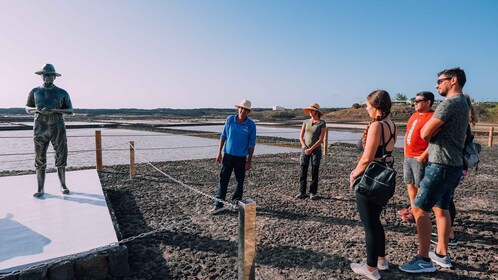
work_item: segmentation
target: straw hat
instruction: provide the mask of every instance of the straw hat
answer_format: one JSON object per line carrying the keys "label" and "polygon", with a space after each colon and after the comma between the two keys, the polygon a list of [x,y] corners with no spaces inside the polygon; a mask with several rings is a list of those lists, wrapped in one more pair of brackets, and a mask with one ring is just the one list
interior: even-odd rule
{"label": "straw hat", "polygon": [[246,109],[251,110],[251,101],[247,100],[243,99],[245,100],[243,100],[238,104],[234,106],[237,108],[241,107]]}
{"label": "straw hat", "polygon": [[45,64],[41,70],[34,73],[38,75],[49,74],[54,74],[56,76],[61,76],[61,74],[57,73],[54,66],[51,64]]}
{"label": "straw hat", "polygon": [[320,115],[323,115],[323,113],[324,112],[320,111],[320,107],[319,104],[314,102],[315,103],[313,103],[307,107],[302,110],[308,115],[310,110],[314,110],[320,113]]}

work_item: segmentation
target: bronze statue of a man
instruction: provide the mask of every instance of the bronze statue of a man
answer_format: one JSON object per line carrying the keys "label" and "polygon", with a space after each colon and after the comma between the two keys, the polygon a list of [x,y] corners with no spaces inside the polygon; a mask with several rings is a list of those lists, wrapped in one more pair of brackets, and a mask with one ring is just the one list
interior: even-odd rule
{"label": "bronze statue of a man", "polygon": [[61,75],[55,71],[55,67],[51,64],[47,64],[39,71],[34,74],[42,75],[43,85],[35,88],[30,91],[26,105],[26,111],[31,114],[34,114],[34,127],[35,165],[38,184],[38,191],[32,196],[39,197],[44,194],[44,188],[46,164],[46,155],[49,144],[51,142],[55,152],[55,165],[57,169],[62,189],[62,194],[69,194],[69,190],[66,185],[65,178],[65,168],[67,164],[67,157],[68,153],[66,131],[63,114],[73,114],[72,104],[69,95],[65,90],[54,85],[54,80]]}

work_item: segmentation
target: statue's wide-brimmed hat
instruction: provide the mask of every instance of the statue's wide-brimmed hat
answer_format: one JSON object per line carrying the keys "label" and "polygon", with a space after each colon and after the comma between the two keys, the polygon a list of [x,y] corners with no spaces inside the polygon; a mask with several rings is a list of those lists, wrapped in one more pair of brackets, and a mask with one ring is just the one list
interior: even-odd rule
{"label": "statue's wide-brimmed hat", "polygon": [[250,110],[251,110],[251,101],[247,100],[242,100],[239,104],[235,105],[236,108],[240,108],[238,107],[244,108]]}
{"label": "statue's wide-brimmed hat", "polygon": [[61,74],[57,73],[54,66],[51,64],[45,64],[41,70],[34,73],[38,75],[49,74],[54,74],[56,76],[61,76]]}
{"label": "statue's wide-brimmed hat", "polygon": [[320,109],[320,108],[319,104],[314,102],[315,103],[313,103],[307,107],[302,110],[308,115],[310,110],[314,110],[320,113],[320,115],[323,115],[323,113]]}

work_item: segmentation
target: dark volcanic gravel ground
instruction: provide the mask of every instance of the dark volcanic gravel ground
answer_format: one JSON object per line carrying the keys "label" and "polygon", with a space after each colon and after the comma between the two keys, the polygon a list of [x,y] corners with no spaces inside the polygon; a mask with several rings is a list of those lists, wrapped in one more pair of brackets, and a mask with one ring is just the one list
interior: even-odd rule
{"label": "dark volcanic gravel ground", "polygon": [[[352,192],[348,188],[348,174],[356,163],[356,149],[353,145],[341,144],[332,146],[321,168],[319,189],[320,201],[295,200],[298,189],[299,157],[298,153],[259,156],[255,157],[252,170],[247,174],[244,197],[254,199],[257,204],[257,232],[256,279],[363,279],[352,273],[348,264],[365,259],[364,233],[359,220]],[[173,181],[146,164],[137,166],[137,177],[129,180],[128,166],[108,166],[100,173],[101,181],[117,219],[123,238],[134,236],[162,227],[171,227],[163,232],[128,242],[130,270],[129,279],[237,279],[238,215],[233,210],[216,216],[210,216],[206,214],[213,204],[209,198],[196,193]],[[457,189],[455,200],[457,207],[457,237],[462,243],[456,247],[450,247],[454,269],[442,269],[436,265],[437,273],[410,275],[399,271],[398,266],[411,258],[417,251],[416,229],[414,225],[403,222],[396,217],[393,211],[407,205],[406,187],[402,184],[402,149],[395,150],[398,184],[396,194],[383,217],[386,231],[388,258],[391,264],[391,270],[381,272],[383,279],[498,279],[497,221],[498,147],[491,148],[483,147],[478,175],[471,174]],[[219,169],[214,159],[200,160],[153,163],[160,169],[176,179],[209,195],[214,195]]]}

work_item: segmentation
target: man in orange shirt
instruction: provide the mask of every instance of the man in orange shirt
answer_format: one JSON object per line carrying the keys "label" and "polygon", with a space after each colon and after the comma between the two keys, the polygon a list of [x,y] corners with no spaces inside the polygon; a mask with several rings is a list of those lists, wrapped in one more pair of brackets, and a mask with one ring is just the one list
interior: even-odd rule
{"label": "man in orange shirt", "polygon": [[[423,91],[416,94],[414,104],[416,112],[413,113],[407,124],[404,142],[404,152],[405,156],[404,160],[403,173],[404,181],[407,185],[407,189],[411,205],[413,202],[418,191],[419,184],[423,177],[428,155],[428,143],[421,138],[420,133],[422,128],[432,116],[434,113],[432,106],[434,102],[434,94],[428,91]],[[410,207],[398,211],[404,221],[415,222],[410,206]]]}

